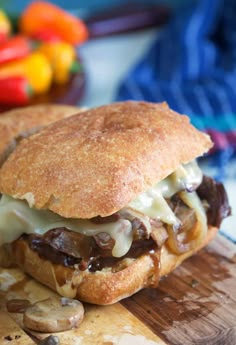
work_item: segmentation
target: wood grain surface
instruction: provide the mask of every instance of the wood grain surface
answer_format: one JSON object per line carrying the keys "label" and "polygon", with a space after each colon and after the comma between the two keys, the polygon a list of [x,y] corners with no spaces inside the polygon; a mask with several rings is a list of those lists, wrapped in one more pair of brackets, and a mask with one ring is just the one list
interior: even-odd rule
{"label": "wood grain surface", "polygon": [[[101,306],[85,305],[85,318],[79,328],[57,334],[61,344],[88,345],[92,344],[105,345],[153,345],[157,344],[186,345],[194,344],[199,345],[236,345],[236,246],[223,237],[218,235],[214,241],[206,248],[185,262],[172,273],[161,281],[157,289],[145,289],[131,297],[111,306]],[[33,340],[23,331],[22,314],[6,313],[6,300],[16,298],[27,298],[32,302],[44,299],[56,294],[27,276],[17,269],[0,269],[0,344],[32,344]],[[36,343],[49,335],[32,332],[30,334]],[[11,341],[5,338],[9,336],[13,337]],[[15,335],[20,335],[16,340]]]}

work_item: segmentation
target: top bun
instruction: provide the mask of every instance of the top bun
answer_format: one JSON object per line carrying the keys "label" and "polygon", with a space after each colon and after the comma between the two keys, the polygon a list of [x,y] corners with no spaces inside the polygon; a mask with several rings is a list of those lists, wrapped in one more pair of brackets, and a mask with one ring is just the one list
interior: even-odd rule
{"label": "top bun", "polygon": [[36,134],[22,141],[3,166],[0,173],[0,192],[10,195],[15,198],[26,199],[31,207],[35,207],[39,209],[49,209],[65,217],[80,218],[91,218],[97,216],[108,216],[125,206],[139,195],[177,169],[179,165],[186,163],[205,153],[212,145],[210,138],[193,127],[186,116],[181,116],[170,109],[166,103],[157,104],[130,101],[98,107],[70,117],[52,124]]}
{"label": "top bun", "polygon": [[41,129],[47,125],[51,123],[79,112],[80,108],[72,106],[53,104],[47,105],[36,105],[14,109],[0,114],[0,167],[7,157],[15,148],[17,144],[21,139],[29,136],[37,132]]}

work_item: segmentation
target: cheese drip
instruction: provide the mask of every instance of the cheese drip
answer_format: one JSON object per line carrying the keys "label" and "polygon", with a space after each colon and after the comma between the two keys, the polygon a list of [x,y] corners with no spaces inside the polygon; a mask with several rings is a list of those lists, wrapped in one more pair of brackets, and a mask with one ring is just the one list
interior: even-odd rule
{"label": "cheese drip", "polygon": [[129,204],[130,207],[139,211],[150,217],[156,218],[160,219],[163,223],[171,224],[177,227],[180,223],[171,209],[165,199],[170,198],[176,193],[186,189],[191,190],[200,184],[202,180],[202,173],[195,160],[185,165],[181,166],[173,173],[148,190],[144,193],[140,194],[136,199]]}
{"label": "cheese drip", "polygon": [[[7,195],[3,195],[0,201],[0,245],[6,243],[10,243],[18,238],[24,233],[28,234],[33,233],[42,235],[51,229],[63,227],[76,232],[89,236],[93,236],[103,232],[108,233],[115,242],[112,252],[113,257],[120,257],[126,254],[131,247],[133,239],[132,226],[130,220],[120,218],[117,222],[102,224],[95,224],[89,220],[79,219],[70,219],[64,218],[48,210],[38,210],[34,208],[30,208],[26,201],[15,199]],[[179,221],[174,214],[166,202],[165,198],[169,198],[179,191],[186,189],[191,189],[192,187],[200,184],[202,179],[202,174],[196,162],[192,162],[186,165],[181,166],[173,173],[146,192],[141,194],[133,201],[128,206],[143,213],[148,216],[159,219],[164,223],[175,225],[179,226]],[[197,203],[194,204],[198,207]]]}
{"label": "cheese drip", "polygon": [[207,218],[206,213],[200,199],[199,198],[196,192],[189,193],[185,191],[184,191],[179,194],[179,195],[182,200],[186,205],[195,210],[198,221],[201,225],[198,230],[198,234],[194,236],[196,239],[193,243],[192,248],[198,244],[203,240],[207,233]]}

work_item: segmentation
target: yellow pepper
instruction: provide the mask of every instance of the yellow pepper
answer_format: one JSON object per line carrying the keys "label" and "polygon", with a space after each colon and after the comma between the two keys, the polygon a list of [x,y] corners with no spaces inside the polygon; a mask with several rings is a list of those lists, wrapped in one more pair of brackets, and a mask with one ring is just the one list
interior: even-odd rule
{"label": "yellow pepper", "polygon": [[4,40],[4,38],[8,36],[11,31],[11,24],[8,18],[5,13],[1,10],[0,11],[0,39],[3,40]]}
{"label": "yellow pepper", "polygon": [[51,65],[53,72],[53,81],[56,83],[62,84],[67,82],[69,80],[73,67],[76,63],[75,58],[76,60],[76,51],[74,47],[66,42],[57,41],[55,42],[46,42],[42,43],[38,49],[38,51],[44,54],[48,59]]}
{"label": "yellow pepper", "polygon": [[35,93],[42,93],[46,92],[50,88],[52,80],[52,70],[48,60],[42,53],[37,52],[33,52],[25,58],[11,62],[3,64],[0,68],[0,77],[18,76],[22,76],[26,77],[33,89]]}

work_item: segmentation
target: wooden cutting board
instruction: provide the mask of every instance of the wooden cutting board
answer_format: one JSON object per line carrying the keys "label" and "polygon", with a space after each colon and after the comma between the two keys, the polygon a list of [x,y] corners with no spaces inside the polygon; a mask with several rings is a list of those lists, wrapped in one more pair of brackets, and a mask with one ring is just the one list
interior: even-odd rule
{"label": "wooden cutting board", "polygon": [[[89,345],[93,344],[104,345],[153,345],[157,344],[186,345],[194,344],[199,345],[236,345],[236,246],[219,234],[214,241],[206,248],[185,262],[171,274],[162,280],[157,289],[146,289],[121,302],[111,306],[99,306],[85,305],[85,319],[79,328],[57,334],[62,345]],[[0,269],[0,344],[34,344],[48,335],[33,332],[29,335],[23,331],[22,314],[7,314],[5,305],[6,299],[17,298],[27,298],[32,302],[44,299],[55,293],[44,287],[17,269]]]}

